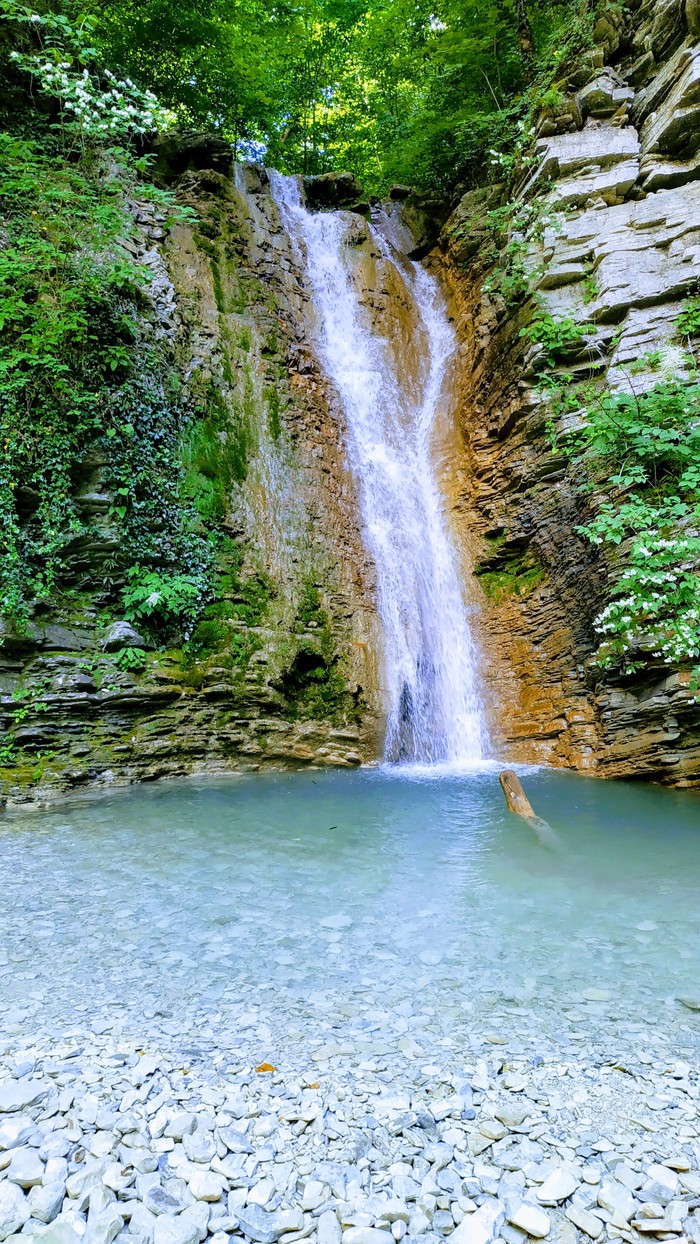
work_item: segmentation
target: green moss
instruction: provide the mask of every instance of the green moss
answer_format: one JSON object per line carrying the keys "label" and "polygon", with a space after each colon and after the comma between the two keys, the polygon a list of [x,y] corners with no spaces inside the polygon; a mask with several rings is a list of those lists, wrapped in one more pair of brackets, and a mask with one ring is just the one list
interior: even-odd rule
{"label": "green moss", "polygon": [[266,392],[267,410],[268,429],[273,440],[277,441],[281,434],[280,403],[278,390],[274,387],[270,387]]}
{"label": "green moss", "polygon": [[283,671],[276,684],[285,701],[284,714],[289,720],[320,720],[338,724],[353,719],[353,707],[340,668],[340,662],[337,654],[329,654],[324,644],[305,642],[298,647],[292,659]]}
{"label": "green moss", "polygon": [[531,546],[522,551],[509,551],[505,542],[507,537],[503,536],[489,542],[492,550],[491,557],[477,564],[475,572],[487,597],[495,603],[499,603],[510,596],[527,597],[546,579],[546,573],[536,551]]}
{"label": "green moss", "polygon": [[281,674],[275,684],[284,699],[284,715],[290,720],[303,720],[310,719],[340,724],[360,719],[361,703],[348,690],[343,670],[343,660],[337,650],[328,615],[324,607],[320,590],[313,581],[306,581],[301,588],[296,612],[294,629],[299,637],[291,643]]}
{"label": "green moss", "polygon": [[224,621],[213,619],[204,619],[197,627],[192,637],[191,644],[201,650],[215,650],[220,647],[229,634],[229,628]]}
{"label": "green moss", "polygon": [[274,586],[269,576],[261,572],[242,580],[238,580],[232,604],[234,616],[247,626],[255,627],[261,624],[267,611],[271,599],[274,595]]}
{"label": "green moss", "polygon": [[221,314],[226,313],[226,306],[220,266],[216,259],[212,258],[211,263],[213,287],[217,309]]}
{"label": "green moss", "polygon": [[247,475],[251,436],[246,418],[235,405],[227,403],[219,391],[211,387],[206,416],[190,425],[182,436],[180,449],[184,475],[182,488],[184,496],[191,501],[202,519],[216,521],[225,518],[228,511],[230,493],[233,485],[244,481]]}
{"label": "green moss", "polygon": [[207,236],[203,236],[204,229],[203,231],[194,233],[194,241],[197,249],[208,256],[214,262],[218,261],[218,249]]}
{"label": "green moss", "polygon": [[223,378],[232,389],[234,385],[234,378],[229,355],[226,349],[224,349],[221,355],[221,363]]}

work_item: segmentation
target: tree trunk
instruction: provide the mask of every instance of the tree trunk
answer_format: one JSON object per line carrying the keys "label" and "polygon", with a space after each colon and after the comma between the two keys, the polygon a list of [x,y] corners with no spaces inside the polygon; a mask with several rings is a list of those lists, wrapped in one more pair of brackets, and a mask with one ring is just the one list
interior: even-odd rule
{"label": "tree trunk", "polygon": [[518,34],[523,74],[526,82],[531,82],[535,74],[536,62],[536,51],[531,27],[527,12],[525,0],[515,0]]}

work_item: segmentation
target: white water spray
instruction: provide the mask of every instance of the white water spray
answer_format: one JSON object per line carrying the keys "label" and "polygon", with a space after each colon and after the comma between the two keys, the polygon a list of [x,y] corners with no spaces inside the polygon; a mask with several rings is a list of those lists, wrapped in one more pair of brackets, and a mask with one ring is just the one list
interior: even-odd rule
{"label": "white water spray", "polygon": [[346,421],[348,463],[359,482],[364,535],[376,568],[378,604],[384,639],[384,679],[388,711],[386,759],[425,763],[445,762],[473,764],[484,754],[485,730],[476,686],[475,655],[462,595],[456,555],[436,480],[430,438],[445,386],[446,368],[456,344],[435,280],[418,264],[401,263],[391,243],[390,227],[372,236],[386,263],[393,265],[417,311],[421,330],[403,348],[420,362],[417,387],[399,375],[389,345],[373,327],[360,302],[344,256],[350,219],[344,212],[310,213],[303,207],[299,180],[270,172],[271,188],[288,232],[308,272],[317,320],[317,348],[320,362],[338,393]]}

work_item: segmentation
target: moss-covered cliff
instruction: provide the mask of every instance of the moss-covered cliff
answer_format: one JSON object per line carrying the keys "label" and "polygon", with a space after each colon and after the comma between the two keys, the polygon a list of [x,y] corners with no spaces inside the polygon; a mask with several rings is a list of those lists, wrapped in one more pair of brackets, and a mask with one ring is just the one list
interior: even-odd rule
{"label": "moss-covered cliff", "polygon": [[17,554],[23,574],[21,608],[7,599],[0,652],[2,703],[2,792],[19,799],[25,791],[224,767],[283,763],[353,764],[377,752],[378,717],[371,580],[358,531],[353,483],[344,466],[330,397],[304,334],[305,310],[299,303],[300,278],[262,169],[234,166],[226,143],[191,137],[164,141],[157,151],[156,179],[169,197],[166,204],[114,179],[133,226],[112,245],[140,280],[137,292],[126,291],[119,312],[130,321],[117,366],[97,391],[98,412],[71,445],[61,507],[49,494],[54,543],[47,555],[41,509],[53,480],[40,475],[37,455],[23,443],[27,477],[12,492]]}

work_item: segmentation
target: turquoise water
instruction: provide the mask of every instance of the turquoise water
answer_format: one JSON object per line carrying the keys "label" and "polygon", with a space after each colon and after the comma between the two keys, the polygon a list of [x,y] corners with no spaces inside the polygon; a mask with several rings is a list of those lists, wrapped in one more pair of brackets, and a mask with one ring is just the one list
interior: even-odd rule
{"label": "turquoise water", "polygon": [[0,1025],[13,1032],[32,1023],[64,1032],[85,1023],[134,1029],[151,1020],[183,1034],[213,1023],[232,1047],[275,1060],[285,1045],[310,1041],[359,1042],[364,1028],[389,1043],[416,1043],[416,1056],[458,1047],[465,1031],[529,1046],[533,1041],[585,1042],[608,1051],[652,1043],[687,1049],[697,1043],[700,1017],[676,999],[700,1000],[700,797],[639,785],[606,783],[541,769],[523,777],[532,803],[558,834],[559,850],[545,850],[525,823],[507,813],[495,772],[430,780],[377,770],[247,776],[143,786],[39,814],[8,817],[0,825]]}

